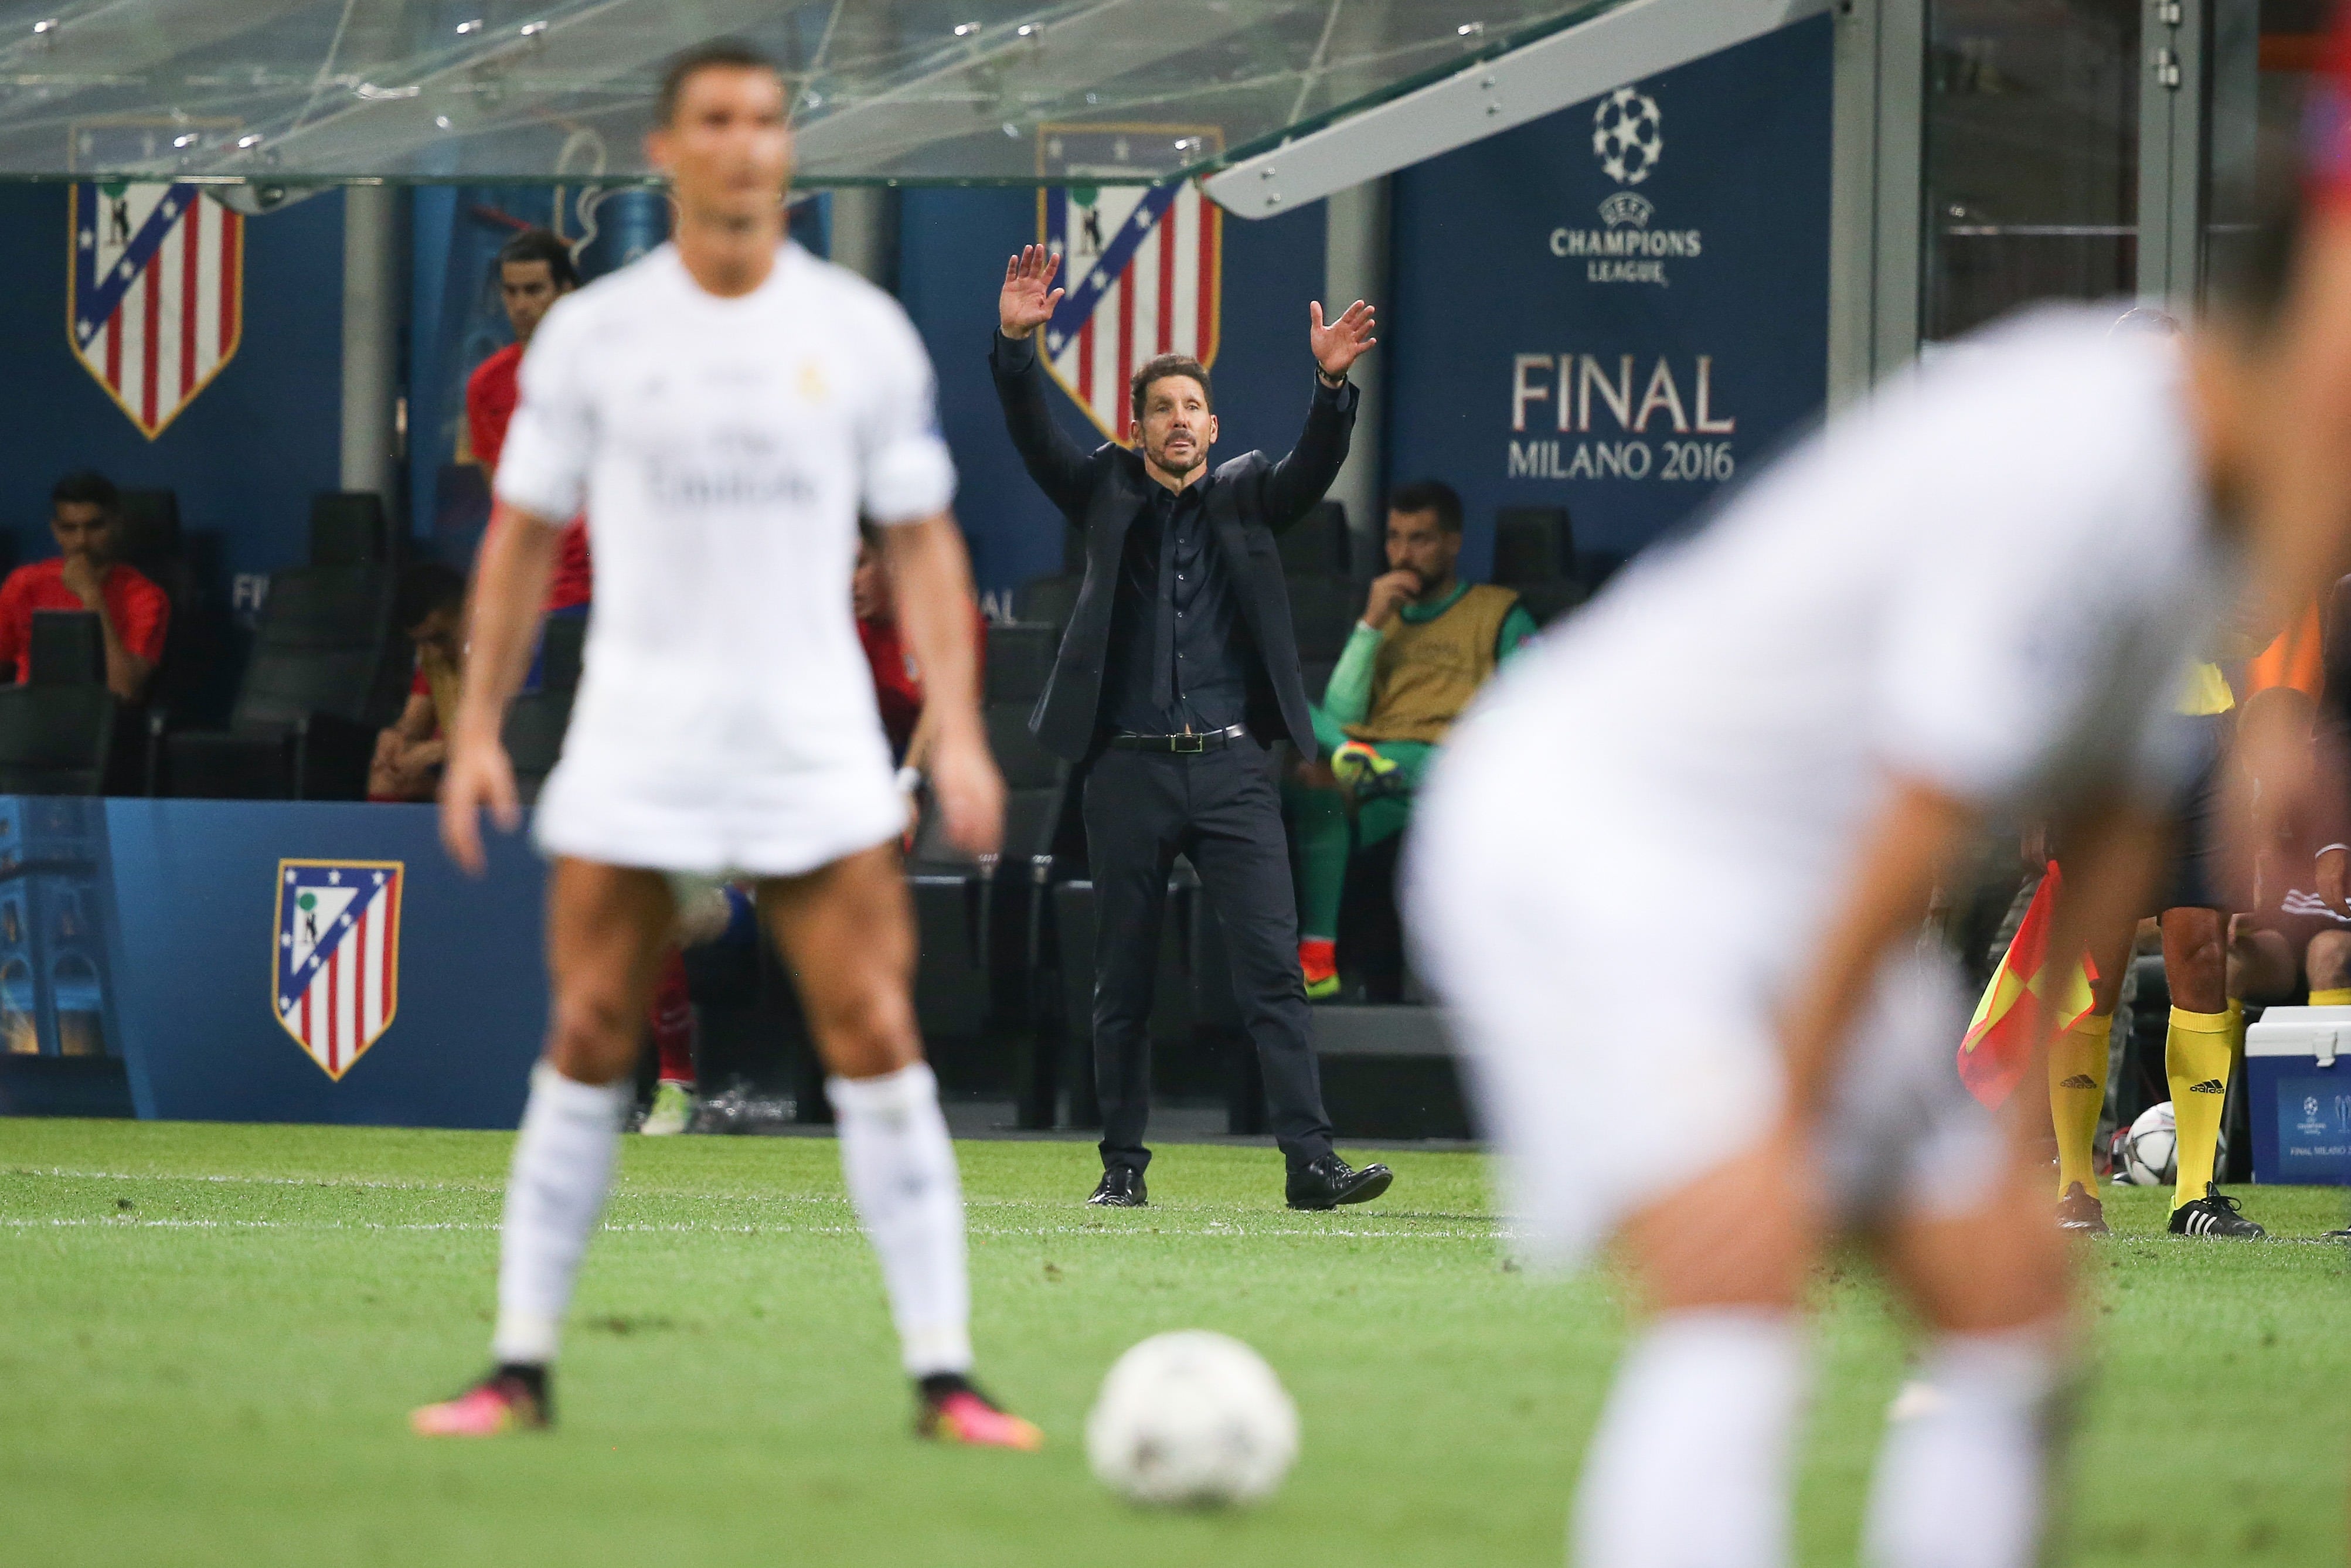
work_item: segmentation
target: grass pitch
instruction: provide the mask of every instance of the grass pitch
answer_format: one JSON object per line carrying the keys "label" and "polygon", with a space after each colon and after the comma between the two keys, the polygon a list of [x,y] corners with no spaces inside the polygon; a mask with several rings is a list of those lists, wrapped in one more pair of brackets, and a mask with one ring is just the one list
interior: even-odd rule
{"label": "grass pitch", "polygon": [[[27,1564],[480,1564],[486,1568],[586,1563],[1158,1564],[1557,1564],[1574,1467],[1623,1333],[1614,1286],[1604,1276],[1545,1282],[1505,1266],[1473,1155],[1405,1153],[1390,1200],[1327,1216],[1287,1213],[1270,1152],[1219,1146],[1166,1146],[1151,1170],[1154,1207],[1131,1213],[1080,1207],[1097,1169],[1085,1144],[964,1144],[982,1377],[1051,1435],[1043,1456],[940,1450],[914,1441],[875,1270],[842,1196],[832,1144],[819,1139],[630,1139],[618,1187],[584,1271],[558,1388],[558,1431],[482,1445],[421,1442],[403,1428],[408,1407],[457,1389],[484,1365],[507,1136],[460,1133],[16,1121],[0,1129],[0,1559]],[[2351,1432],[2351,1303],[2339,1245],[2195,1243],[2160,1236],[2161,1194],[2110,1193],[2118,1236],[2083,1250],[2100,1354],[2075,1449],[2063,1561],[2100,1564],[2340,1564]],[[1192,1325],[1233,1332],[1264,1352],[1298,1398],[1305,1437],[1301,1465],[1270,1504],[1243,1516],[1143,1514],[1113,1500],[1085,1472],[1081,1424],[1098,1379],[1116,1353],[1147,1333]],[[1880,1415],[1901,1374],[1901,1334],[1865,1269],[1839,1264],[1820,1279],[1822,1385],[1802,1501],[1802,1562],[1849,1562]],[[2262,1187],[2246,1207],[2277,1234],[2305,1237],[2342,1222],[2340,1193]]]}

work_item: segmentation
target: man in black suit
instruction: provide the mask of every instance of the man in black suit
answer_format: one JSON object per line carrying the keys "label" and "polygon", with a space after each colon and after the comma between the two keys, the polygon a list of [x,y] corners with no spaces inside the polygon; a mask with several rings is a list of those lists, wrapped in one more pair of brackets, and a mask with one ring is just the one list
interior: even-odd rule
{"label": "man in black suit", "polygon": [[1276,463],[1253,451],[1208,470],[1207,454],[1217,434],[1207,373],[1196,361],[1166,354],[1144,364],[1132,377],[1133,446],[1107,443],[1089,454],[1056,425],[1034,340],[1062,295],[1051,287],[1060,258],[1032,246],[1008,263],[991,361],[1009,434],[1033,479],[1085,538],[1085,577],[1048,685],[1030,719],[1040,743],[1072,762],[1090,762],[1082,805],[1097,909],[1093,1022],[1104,1175],[1090,1203],[1130,1207],[1145,1202],[1150,1017],[1167,875],[1178,852],[1191,859],[1225,933],[1240,1010],[1262,1066],[1274,1131],[1287,1165],[1290,1207],[1324,1209],[1378,1197],[1393,1179],[1384,1165],[1353,1170],[1332,1151],[1297,956],[1294,893],[1268,744],[1285,736],[1310,755],[1315,747],[1275,537],[1321,499],[1345,459],[1357,394],[1345,372],[1372,344],[1372,310],[1360,300],[1330,324],[1313,304],[1309,340],[1319,372],[1305,430],[1293,452]]}

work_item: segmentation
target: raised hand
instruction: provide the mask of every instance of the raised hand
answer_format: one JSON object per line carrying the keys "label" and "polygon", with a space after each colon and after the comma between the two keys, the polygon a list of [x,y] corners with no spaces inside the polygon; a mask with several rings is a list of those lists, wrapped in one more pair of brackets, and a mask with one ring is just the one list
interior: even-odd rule
{"label": "raised hand", "polygon": [[1384,632],[1395,618],[1402,605],[1417,599],[1426,586],[1417,572],[1408,568],[1389,571],[1377,578],[1371,583],[1362,622]]}
{"label": "raised hand", "polygon": [[999,326],[1004,336],[1012,340],[1026,337],[1049,320],[1065,291],[1050,287],[1061,259],[1041,245],[1028,246],[1008,260],[999,300]]}
{"label": "raised hand", "polygon": [[1310,302],[1310,346],[1315,360],[1327,378],[1343,378],[1356,359],[1376,343],[1373,308],[1359,298],[1339,318],[1326,324],[1320,301]]}
{"label": "raised hand", "polygon": [[1005,786],[977,727],[943,727],[932,752],[930,782],[947,841],[960,852],[977,858],[1001,851]]}
{"label": "raised hand", "polygon": [[486,808],[496,827],[509,834],[521,827],[522,815],[517,787],[502,739],[495,732],[475,737],[460,733],[449,752],[440,790],[439,817],[442,842],[456,863],[470,875],[482,875],[486,862],[478,818]]}

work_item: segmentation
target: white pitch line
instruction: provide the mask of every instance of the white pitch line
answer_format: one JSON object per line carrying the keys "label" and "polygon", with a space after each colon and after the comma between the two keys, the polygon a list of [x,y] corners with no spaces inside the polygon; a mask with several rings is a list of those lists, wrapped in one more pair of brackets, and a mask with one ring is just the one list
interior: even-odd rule
{"label": "white pitch line", "polygon": [[[0,1171],[0,1176],[99,1181],[168,1183],[186,1182],[336,1189],[350,1188],[397,1191],[467,1193],[498,1197],[506,1191],[504,1185],[286,1177],[207,1174],[134,1174],[48,1168],[12,1167]],[[694,1201],[817,1204],[846,1204],[846,1196],[771,1192],[740,1193],[684,1192],[670,1188],[637,1186],[623,1178],[614,1186],[615,1199],[671,1197]],[[1021,1207],[1021,1200],[967,1197],[966,1209]]]}
{"label": "white pitch line", "polygon": [[[292,1221],[253,1219],[150,1219],[127,1216],[117,1218],[61,1217],[47,1218],[0,1216],[0,1228],[26,1230],[44,1228],[185,1229],[257,1228],[309,1231],[454,1231],[495,1232],[501,1228],[495,1222],[444,1222]],[[1511,1233],[1490,1230],[1375,1230],[1299,1228],[1238,1230],[1229,1228],[1162,1228],[1147,1232],[1067,1226],[1060,1227],[968,1227],[971,1235],[1013,1237],[1113,1237],[1144,1234],[1209,1239],[1248,1239],[1251,1237],[1301,1237],[1370,1239],[1510,1239]],[[694,1234],[861,1235],[854,1226],[735,1225],[621,1223],[601,1225],[599,1229],[616,1233]]]}

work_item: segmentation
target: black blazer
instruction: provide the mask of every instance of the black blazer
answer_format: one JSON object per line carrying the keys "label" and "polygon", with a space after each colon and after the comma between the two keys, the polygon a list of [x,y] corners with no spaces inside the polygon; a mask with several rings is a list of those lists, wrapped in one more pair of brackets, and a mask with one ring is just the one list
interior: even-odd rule
{"label": "black blazer", "polygon": [[[1080,761],[1094,747],[1119,570],[1127,532],[1153,486],[1139,453],[1113,442],[1087,452],[1061,430],[1050,412],[1047,379],[1031,339],[1016,344],[997,334],[989,359],[1009,434],[1033,480],[1084,538],[1085,567],[1081,588],[1047,684],[1030,716],[1029,727],[1043,747],[1064,758]],[[1250,642],[1249,723],[1262,741],[1286,735],[1308,756],[1316,749],[1296,648],[1277,535],[1297,522],[1323,497],[1347,455],[1358,394],[1352,383],[1332,392],[1318,382],[1303,432],[1292,452],[1276,463],[1255,450],[1218,465],[1208,495],[1208,520],[1234,585]]]}

